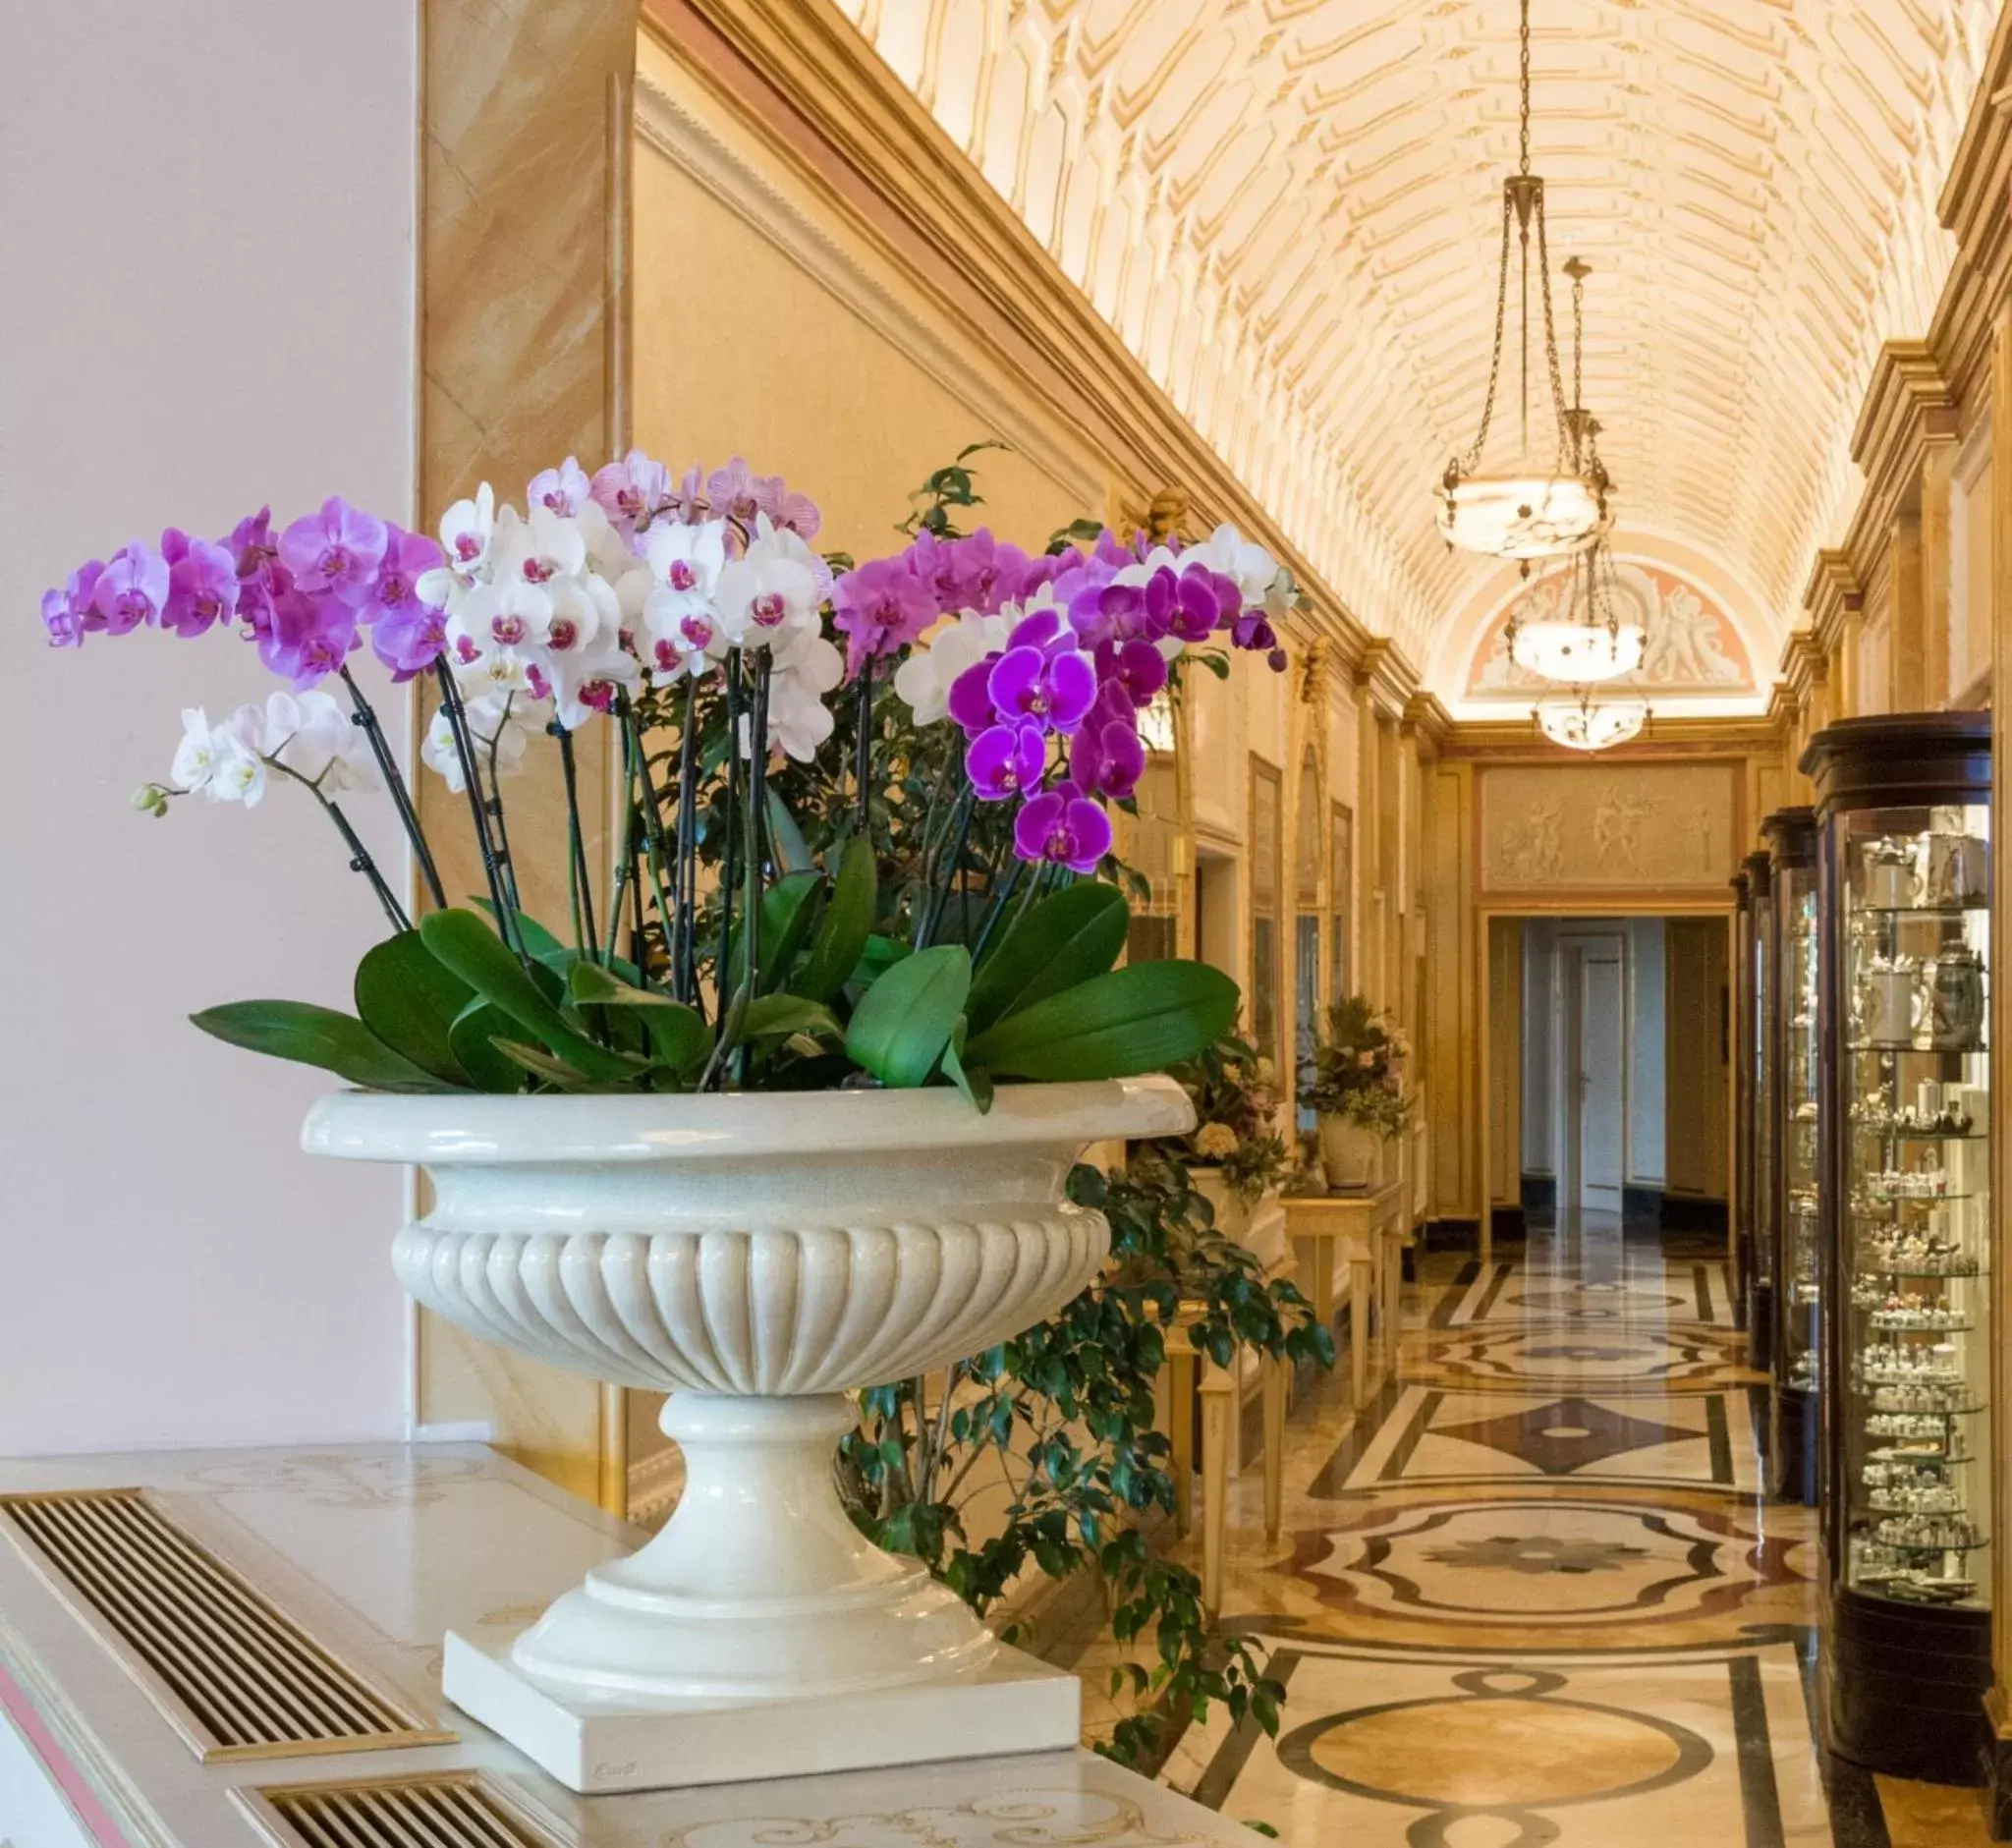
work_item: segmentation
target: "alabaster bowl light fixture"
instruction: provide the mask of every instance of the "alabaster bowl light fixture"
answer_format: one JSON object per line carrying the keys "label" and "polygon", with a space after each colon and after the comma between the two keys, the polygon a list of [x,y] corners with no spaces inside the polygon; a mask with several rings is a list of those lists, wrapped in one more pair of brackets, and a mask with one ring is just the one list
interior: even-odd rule
{"label": "alabaster bowl light fixture", "polygon": [[[1478,433],[1471,446],[1451,459],[1436,490],[1438,530],[1451,547],[1523,561],[1573,553],[1591,544],[1609,523],[1609,477],[1589,438],[1589,425],[1566,406],[1551,300],[1543,180],[1531,171],[1530,9],[1523,0],[1520,19],[1519,168],[1503,182],[1497,298],[1487,385]],[[1518,272],[1520,315],[1519,388],[1520,443],[1517,466],[1502,472],[1483,469],[1502,366],[1512,260]],[[1555,428],[1546,454],[1533,446],[1530,422],[1532,333],[1539,330]],[[1533,327],[1533,231],[1535,240],[1537,305],[1542,311],[1537,330]]]}
{"label": "alabaster bowl light fixture", "polygon": [[1589,688],[1579,688],[1576,698],[1546,700],[1533,709],[1533,719],[1539,732],[1556,744],[1582,752],[1598,752],[1626,742],[1640,734],[1650,715],[1647,702],[1637,700],[1594,700]]}

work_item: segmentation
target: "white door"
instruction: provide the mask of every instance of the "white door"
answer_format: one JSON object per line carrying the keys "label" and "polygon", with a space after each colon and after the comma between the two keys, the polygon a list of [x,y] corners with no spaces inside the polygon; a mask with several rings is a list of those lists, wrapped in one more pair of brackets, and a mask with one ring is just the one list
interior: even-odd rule
{"label": "white door", "polygon": [[1579,961],[1578,1188],[1579,1204],[1583,1208],[1620,1213],[1623,1204],[1625,1055],[1625,984],[1621,938],[1583,939]]}

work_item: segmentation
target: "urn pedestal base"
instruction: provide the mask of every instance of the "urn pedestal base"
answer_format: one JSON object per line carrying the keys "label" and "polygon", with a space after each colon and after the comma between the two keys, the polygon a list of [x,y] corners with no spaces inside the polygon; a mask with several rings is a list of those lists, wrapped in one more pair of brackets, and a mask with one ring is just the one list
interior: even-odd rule
{"label": "urn pedestal base", "polygon": [[834,1700],[795,1700],[723,1707],[697,1701],[678,1707],[628,1708],[547,1688],[515,1664],[508,1641],[486,1647],[448,1632],[443,1666],[443,1692],[455,1706],[508,1740],[569,1789],[590,1795],[1075,1749],[1081,1737],[1081,1685],[1077,1678],[1003,1646],[969,1679],[921,1683]]}

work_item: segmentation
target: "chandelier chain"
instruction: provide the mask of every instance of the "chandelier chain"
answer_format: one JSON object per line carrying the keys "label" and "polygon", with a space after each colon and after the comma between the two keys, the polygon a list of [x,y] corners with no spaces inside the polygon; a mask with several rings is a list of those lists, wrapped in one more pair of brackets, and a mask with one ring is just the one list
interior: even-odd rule
{"label": "chandelier chain", "polygon": [[1569,417],[1565,400],[1552,308],[1545,218],[1542,197],[1539,194],[1537,206],[1537,242],[1539,265],[1539,284],[1543,313],[1545,351],[1558,436],[1557,464],[1560,474],[1564,472],[1575,446],[1569,436],[1572,420]]}
{"label": "chandelier chain", "polygon": [[1506,316],[1506,299],[1513,205],[1506,188],[1503,196],[1500,262],[1498,268],[1498,289],[1489,370],[1479,431],[1474,442],[1459,464],[1460,473],[1472,473],[1479,468],[1490,428],[1497,391]]}
{"label": "chandelier chain", "polygon": [[1520,30],[1520,173],[1527,177],[1531,171],[1531,66],[1530,43],[1530,0],[1521,0]]}

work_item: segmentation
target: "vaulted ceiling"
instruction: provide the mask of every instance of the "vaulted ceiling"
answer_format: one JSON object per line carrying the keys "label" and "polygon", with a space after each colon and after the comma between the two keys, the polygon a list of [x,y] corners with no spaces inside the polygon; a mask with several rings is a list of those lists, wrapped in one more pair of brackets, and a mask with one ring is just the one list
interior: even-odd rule
{"label": "vaulted ceiling", "polygon": [[[1503,176],[1516,165],[1517,0],[837,0],[854,22],[1370,628],[1394,635],[1421,666],[1487,573],[1487,561],[1447,552],[1432,524],[1430,490],[1450,455],[1471,441],[1485,389]],[[1835,538],[1856,495],[1849,433],[1881,341],[1923,334],[1953,252],[1934,205],[1969,108],[1999,0],[1533,0],[1534,169],[1546,179],[1553,269],[1572,253],[1589,261],[1586,389],[1620,494],[1620,531],[1705,551],[1746,588],[1763,672],[1793,616],[1814,550]]]}

